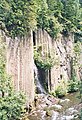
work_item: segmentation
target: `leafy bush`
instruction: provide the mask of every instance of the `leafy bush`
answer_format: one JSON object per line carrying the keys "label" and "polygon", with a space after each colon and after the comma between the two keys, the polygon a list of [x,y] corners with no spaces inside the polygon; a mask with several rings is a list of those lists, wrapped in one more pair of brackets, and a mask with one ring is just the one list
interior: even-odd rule
{"label": "leafy bush", "polygon": [[82,108],[80,112],[80,118],[79,116],[80,120],[82,120]]}
{"label": "leafy bush", "polygon": [[62,24],[59,23],[57,19],[58,18],[52,17],[50,17],[48,21],[49,21],[49,26],[46,30],[52,38],[56,38],[58,35],[63,29]]}
{"label": "leafy bush", "polygon": [[79,88],[80,96],[79,96],[81,100],[82,103],[82,81],[80,81],[79,84]]}
{"label": "leafy bush", "polygon": [[[48,70],[52,68],[50,67],[52,67],[59,62],[58,61],[58,60],[53,57],[52,57],[49,55],[42,56],[41,51],[39,49],[37,53],[37,50],[34,50],[34,59],[37,66],[45,70]],[[41,47],[41,46],[40,45],[40,47]],[[48,52],[48,54],[49,54],[49,53]]]}
{"label": "leafy bush", "polygon": [[57,97],[61,98],[61,97],[65,96],[67,92],[63,87],[59,85],[55,91]]}
{"label": "leafy bush", "polygon": [[61,80],[57,87],[55,91],[57,97],[62,97],[66,95],[67,93],[67,82],[65,80]]}
{"label": "leafy bush", "polygon": [[68,85],[68,92],[74,92],[78,91],[78,82],[76,81],[70,80],[69,84]]}
{"label": "leafy bush", "polygon": [[49,94],[55,97],[56,97],[56,95],[55,91],[51,91]]}
{"label": "leafy bush", "polygon": [[3,97],[0,98],[0,120],[19,120],[22,115],[22,112],[24,112],[24,109],[25,105],[24,107],[25,101],[25,99],[23,94],[20,93],[16,94],[18,93],[14,94],[14,92],[11,96],[7,96]]}
{"label": "leafy bush", "polygon": [[[30,29],[34,30],[35,29],[38,27],[39,28],[41,28],[45,30],[49,33],[51,37],[55,38],[62,30],[67,33],[70,32],[76,32],[78,28],[80,31],[82,28],[80,22],[81,24],[82,18],[82,6],[80,6],[79,0],[51,0],[17,0],[1,0],[0,5],[0,26],[1,24],[2,23],[12,37],[14,37],[25,36]],[[63,30],[62,27],[62,23],[63,25]]]}
{"label": "leafy bush", "polygon": [[5,26],[9,33],[11,37],[14,37],[25,36],[30,29],[34,29],[36,25],[36,19],[35,21],[36,17],[36,12],[35,1],[33,0],[28,1],[26,0],[17,0],[19,1],[15,0],[10,0],[12,1],[5,0],[1,0],[0,5],[0,21],[2,21],[5,25]]}

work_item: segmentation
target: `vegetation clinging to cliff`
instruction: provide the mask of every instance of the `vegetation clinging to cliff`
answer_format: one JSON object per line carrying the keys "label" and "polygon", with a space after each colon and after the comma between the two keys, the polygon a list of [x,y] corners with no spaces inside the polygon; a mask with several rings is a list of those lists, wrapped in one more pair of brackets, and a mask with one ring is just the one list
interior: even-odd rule
{"label": "vegetation clinging to cliff", "polygon": [[37,28],[37,27],[40,28],[45,29],[50,35],[53,38],[57,37],[58,34],[62,32],[65,33],[69,32],[69,31],[73,32],[77,32],[82,29],[80,26],[81,26],[82,16],[82,12],[81,14],[82,9],[81,4],[80,6],[79,0],[70,0],[66,1],[62,0],[42,0],[10,0],[12,1],[6,0],[1,0],[0,5],[0,26],[2,29],[6,28],[10,35],[15,37],[18,36],[22,36],[26,35],[29,30],[31,29],[33,30]]}

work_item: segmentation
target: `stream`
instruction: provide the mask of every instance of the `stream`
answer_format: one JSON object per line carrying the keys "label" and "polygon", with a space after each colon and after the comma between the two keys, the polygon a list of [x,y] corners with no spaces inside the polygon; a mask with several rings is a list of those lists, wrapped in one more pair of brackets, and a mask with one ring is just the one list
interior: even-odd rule
{"label": "stream", "polygon": [[69,94],[61,99],[55,98],[53,96],[42,94],[38,94],[37,97],[37,101],[36,108],[33,110],[31,112],[28,116],[28,119],[31,120],[80,120],[79,118],[79,114],[82,107],[82,104],[80,103],[80,99],[78,98],[79,94],[79,92],[77,92]]}

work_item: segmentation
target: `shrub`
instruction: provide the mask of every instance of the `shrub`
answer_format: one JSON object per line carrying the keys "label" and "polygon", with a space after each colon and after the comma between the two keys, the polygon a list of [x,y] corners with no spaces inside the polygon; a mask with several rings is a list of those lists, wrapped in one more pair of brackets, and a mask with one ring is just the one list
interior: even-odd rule
{"label": "shrub", "polygon": [[65,80],[61,80],[61,81],[57,87],[55,91],[57,97],[62,97],[66,95],[67,93],[67,82]]}
{"label": "shrub", "polygon": [[62,97],[66,95],[66,89],[65,91],[63,87],[59,85],[55,91],[57,97],[61,98]]}
{"label": "shrub", "polygon": [[22,112],[24,112],[24,106],[25,100],[23,94],[19,93],[17,94],[13,94],[10,96],[6,96],[2,98],[0,98],[0,120],[19,120],[22,115]]}
{"label": "shrub", "polygon": [[72,77],[70,81],[69,80],[68,88],[68,92],[74,92],[78,91],[79,85],[78,86],[78,81],[74,67],[73,65],[72,72]]}
{"label": "shrub", "polygon": [[[44,54],[46,55],[44,56],[42,56],[40,49],[39,51],[35,50],[34,51],[34,58],[36,65],[42,69],[47,70],[51,69],[51,67],[52,67],[59,62],[58,61],[58,60],[53,57],[52,57],[49,55]],[[40,47],[41,47],[41,46],[40,45]]]}
{"label": "shrub", "polygon": [[49,94],[55,97],[56,97],[56,95],[55,91],[51,91]]}
{"label": "shrub", "polygon": [[76,81],[70,80],[69,84],[68,85],[68,92],[74,92],[78,91],[78,82]]}

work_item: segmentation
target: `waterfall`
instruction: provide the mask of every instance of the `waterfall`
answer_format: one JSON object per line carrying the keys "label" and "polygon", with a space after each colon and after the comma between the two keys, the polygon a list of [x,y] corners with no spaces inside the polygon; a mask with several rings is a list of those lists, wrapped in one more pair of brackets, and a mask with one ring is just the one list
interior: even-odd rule
{"label": "waterfall", "polygon": [[36,65],[34,63],[34,76],[36,88],[36,93],[40,94],[45,93],[46,93],[39,79],[39,75],[38,70]]}

